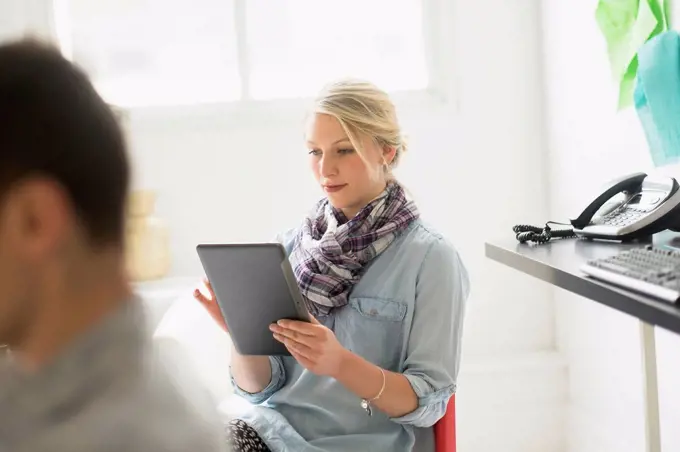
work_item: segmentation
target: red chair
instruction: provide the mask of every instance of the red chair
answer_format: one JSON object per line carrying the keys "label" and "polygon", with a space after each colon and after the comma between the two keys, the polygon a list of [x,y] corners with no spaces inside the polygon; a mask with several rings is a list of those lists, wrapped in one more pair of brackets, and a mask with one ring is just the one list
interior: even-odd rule
{"label": "red chair", "polygon": [[456,424],[455,401],[455,393],[450,399],[444,417],[437,422],[434,427],[435,452],[456,452]]}

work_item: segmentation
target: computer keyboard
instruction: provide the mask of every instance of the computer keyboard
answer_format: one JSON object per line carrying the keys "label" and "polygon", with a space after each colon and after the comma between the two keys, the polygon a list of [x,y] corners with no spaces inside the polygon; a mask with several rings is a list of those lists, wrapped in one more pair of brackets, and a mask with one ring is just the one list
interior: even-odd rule
{"label": "computer keyboard", "polygon": [[582,271],[593,278],[611,283],[615,285],[672,303],[677,303],[680,299],[680,251],[656,247],[648,246],[625,251],[611,257],[591,260],[581,267]]}

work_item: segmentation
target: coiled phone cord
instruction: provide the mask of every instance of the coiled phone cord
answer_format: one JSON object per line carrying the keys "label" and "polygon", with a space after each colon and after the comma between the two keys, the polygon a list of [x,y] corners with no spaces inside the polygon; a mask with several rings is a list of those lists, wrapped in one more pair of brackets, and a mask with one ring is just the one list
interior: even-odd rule
{"label": "coiled phone cord", "polygon": [[530,242],[534,242],[540,244],[546,243],[553,238],[572,238],[577,237],[573,230],[574,229],[566,229],[552,230],[549,225],[554,224],[563,225],[563,223],[551,222],[547,222],[543,228],[529,225],[517,225],[513,227],[513,232],[515,232],[517,240],[521,243]]}

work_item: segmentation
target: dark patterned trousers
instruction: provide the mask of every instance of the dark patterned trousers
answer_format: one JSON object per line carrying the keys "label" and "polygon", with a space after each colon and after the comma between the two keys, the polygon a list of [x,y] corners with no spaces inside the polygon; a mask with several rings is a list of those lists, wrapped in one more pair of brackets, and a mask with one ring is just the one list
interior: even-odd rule
{"label": "dark patterned trousers", "polygon": [[270,450],[254,429],[242,420],[234,419],[228,423],[226,427],[227,441],[231,451],[236,452],[271,452]]}

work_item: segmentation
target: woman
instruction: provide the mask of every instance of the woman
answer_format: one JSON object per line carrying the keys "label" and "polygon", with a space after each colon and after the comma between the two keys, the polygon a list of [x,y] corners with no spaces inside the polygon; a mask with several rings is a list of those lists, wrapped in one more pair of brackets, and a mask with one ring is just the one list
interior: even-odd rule
{"label": "woman", "polygon": [[[275,338],[284,343],[293,357],[242,356],[232,349],[231,371],[235,392],[256,406],[250,414],[228,425],[231,446],[238,451],[410,451],[414,443],[414,427],[430,427],[444,415],[449,398],[454,393],[459,360],[464,306],[468,293],[468,274],[452,246],[439,234],[422,222],[416,206],[390,172],[406,150],[393,105],[387,94],[367,82],[348,80],[329,85],[318,98],[306,132],[310,168],[326,195],[299,227],[281,237],[291,261],[301,292],[313,317],[312,323],[284,321],[270,327]],[[197,289],[194,295],[226,329],[208,281],[204,293]]]}

